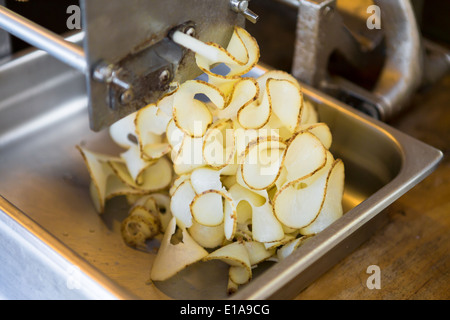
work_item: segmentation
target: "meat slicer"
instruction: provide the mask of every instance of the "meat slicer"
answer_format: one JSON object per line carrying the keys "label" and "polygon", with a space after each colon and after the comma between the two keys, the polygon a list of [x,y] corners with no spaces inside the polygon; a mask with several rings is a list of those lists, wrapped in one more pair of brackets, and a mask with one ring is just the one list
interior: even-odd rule
{"label": "meat slicer", "polygon": [[[0,296],[35,298],[161,298],[162,294],[144,285],[137,273],[148,274],[146,256],[123,249],[115,236],[114,223],[101,221],[94,212],[86,191],[88,183],[84,165],[75,160],[73,144],[84,142],[103,146],[102,133],[111,124],[164,95],[172,81],[182,82],[200,75],[192,52],[174,42],[171,37],[173,32],[180,31],[205,42],[212,41],[226,47],[235,25],[255,28],[270,27],[258,13],[258,0],[164,0],[81,0],[82,31],[74,37],[65,38],[30,21],[5,7],[5,1],[0,0],[0,170],[0,248],[7,258],[0,268]],[[443,157],[441,152],[382,123],[403,110],[412,94],[422,85],[438,78],[449,71],[450,59],[448,52],[423,40],[418,29],[410,0],[346,1],[360,4],[363,10],[342,11],[337,0],[266,0],[291,9],[296,18],[291,72],[303,84],[305,97],[315,103],[322,121],[328,123],[333,133],[333,149],[345,161],[347,174],[344,201],[345,215],[331,228],[325,230],[274,269],[269,267],[263,278],[257,278],[236,294],[236,298],[290,298],[364,241],[379,224],[379,213],[430,173]],[[380,72],[371,87],[365,87],[329,71],[330,60],[338,52],[360,68],[377,63],[381,65]],[[214,285],[194,282],[202,277],[194,276],[188,280],[158,288],[171,298],[223,298]],[[383,28],[370,34],[347,27],[343,17],[350,15],[366,21],[368,4],[379,6]],[[42,50],[18,57],[11,55],[9,33]],[[71,266],[76,266],[82,287],[74,288],[69,284]]]}

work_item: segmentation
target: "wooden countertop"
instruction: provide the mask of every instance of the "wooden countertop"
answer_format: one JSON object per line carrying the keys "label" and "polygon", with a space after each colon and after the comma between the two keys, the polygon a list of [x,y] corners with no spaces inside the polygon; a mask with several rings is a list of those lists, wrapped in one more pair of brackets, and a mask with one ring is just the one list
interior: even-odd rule
{"label": "wooden countertop", "polygon": [[[323,275],[296,297],[296,299],[369,300],[379,300],[383,299],[396,300],[416,299],[423,300],[450,300],[450,76],[447,76],[428,90],[417,94],[413,99],[411,106],[398,120],[392,121],[390,125],[420,140],[441,150],[444,154],[444,158],[437,169],[430,175],[386,209],[390,221],[366,242]],[[373,264],[379,267],[380,289],[368,289],[367,280],[376,273],[367,273],[367,268]]]}

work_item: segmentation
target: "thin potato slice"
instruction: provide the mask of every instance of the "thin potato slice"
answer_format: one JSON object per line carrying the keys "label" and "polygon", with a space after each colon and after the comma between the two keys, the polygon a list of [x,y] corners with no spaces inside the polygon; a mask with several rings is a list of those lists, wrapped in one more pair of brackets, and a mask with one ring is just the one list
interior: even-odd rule
{"label": "thin potato slice", "polygon": [[253,273],[249,272],[247,267],[241,266],[230,266],[229,271],[229,277],[231,281],[239,285],[242,285],[247,283],[251,280],[252,274]]}
{"label": "thin potato slice", "polygon": [[286,147],[286,145],[282,142],[275,140],[258,139],[256,143],[247,147],[245,156],[241,165],[241,171],[242,177],[247,186],[252,189],[259,190],[270,188],[276,181],[280,173],[284,158]]}
{"label": "thin potato slice", "polygon": [[315,220],[321,210],[325,197],[328,173],[331,167],[332,161],[328,161],[326,166],[311,176],[290,182],[286,184],[278,191],[273,200],[274,206],[274,213],[278,220],[284,225],[291,228],[299,229],[307,226]]}
{"label": "thin potato slice", "polygon": [[277,255],[278,261],[280,261],[284,259],[293,253],[296,249],[307,241],[311,237],[307,236],[302,236],[294,239],[285,244],[281,247],[277,249]]}
{"label": "thin potato slice", "polygon": [[[236,120],[239,110],[252,103],[258,99],[259,92],[259,88],[258,84],[255,79],[251,78],[243,78],[241,79],[230,83],[231,87],[227,95],[228,98],[225,106],[222,110],[218,110],[215,112],[215,116],[220,119],[225,119]],[[223,89],[220,87],[221,91]]]}
{"label": "thin potato slice", "polygon": [[244,244],[248,252],[251,266],[254,266],[268,259],[274,255],[276,251],[274,248],[270,249],[266,249],[263,243],[256,241],[245,241]]}
{"label": "thin potato slice", "polygon": [[221,92],[214,86],[203,81],[197,80],[188,80],[181,85],[179,89],[174,95],[173,119],[176,125],[184,132],[193,138],[198,138],[203,136],[213,120],[212,115],[205,103],[196,99],[196,94],[202,94],[207,96],[218,109],[223,109],[225,102],[225,98]]}
{"label": "thin potato slice", "polygon": [[230,120],[226,120],[222,121],[218,121],[212,125],[205,135],[203,145],[203,157],[206,164],[214,168],[220,169],[225,167],[233,161],[235,154],[235,152],[234,123]]}
{"label": "thin potato slice", "polygon": [[108,194],[107,190],[108,186],[108,180],[114,173],[108,164],[108,161],[123,161],[115,157],[105,155],[94,152],[80,146],[76,146],[82,156],[89,173],[91,179],[90,186],[90,192],[91,198],[98,213],[103,213],[104,211],[105,204]]}
{"label": "thin potato slice", "polygon": [[[226,50],[214,43],[207,43],[212,48],[217,50],[217,57],[206,57],[199,52],[196,55],[196,60],[197,64],[202,71],[209,75],[221,78],[239,77],[250,71],[255,66],[259,59],[259,47],[255,39],[244,29],[240,27],[235,27],[234,31]],[[230,70],[228,74],[224,76],[216,74],[211,71],[213,65],[218,63],[224,63]]]}
{"label": "thin potato slice", "polygon": [[182,142],[180,147],[177,153],[172,155],[173,168],[176,174],[181,175],[190,173],[197,168],[205,166],[205,162],[202,155],[203,141],[203,137],[197,138],[193,138],[187,135],[185,135]]}
{"label": "thin potato slice", "polygon": [[182,228],[182,240],[175,245],[171,243],[171,237],[175,234],[177,226],[175,217],[173,218],[168,225],[152,267],[150,277],[154,281],[163,281],[168,279],[190,265],[208,256],[208,252],[193,240],[186,229]]}
{"label": "thin potato slice", "polygon": [[250,261],[249,257],[248,252],[244,244],[240,242],[233,242],[214,251],[203,258],[203,261],[207,261],[211,260],[216,259],[220,260],[228,264],[233,267],[240,267],[245,269],[234,271],[240,274],[238,275],[237,273],[235,278],[231,278],[233,282],[237,283],[237,280],[243,278],[241,272],[245,271],[245,275],[251,278],[252,273]]}
{"label": "thin potato slice", "polygon": [[209,227],[220,225],[224,220],[224,205],[220,191],[214,190],[208,190],[196,196],[190,205],[191,213],[194,219],[199,223],[206,226],[211,226]]}
{"label": "thin potato slice", "polygon": [[225,239],[224,227],[223,223],[217,226],[211,226],[213,227],[203,225],[199,223],[194,220],[191,227],[187,229],[189,233],[196,242],[204,248],[208,248],[209,249],[218,247],[222,244]]}
{"label": "thin potato slice", "polygon": [[125,164],[117,161],[108,161],[108,163],[112,169],[115,174],[126,184],[132,188],[142,191],[144,193],[159,191],[169,186],[171,182],[172,178],[172,167],[169,161],[165,158],[160,158],[153,164],[146,168],[142,174],[142,184],[137,184],[133,179],[129,173]]}
{"label": "thin potato slice", "polygon": [[177,224],[183,228],[187,228],[191,227],[193,222],[190,208],[191,202],[195,199],[196,195],[195,191],[192,186],[190,180],[186,180],[182,182],[174,192],[171,199],[171,203],[170,208],[173,215],[177,220]]}
{"label": "thin potato slice", "polygon": [[343,161],[339,159],[336,159],[328,175],[327,182],[327,186],[325,198],[322,208],[314,222],[304,228],[300,229],[300,233],[306,235],[312,235],[318,233],[327,227],[343,215],[342,199],[344,190],[344,179],[345,173]]}
{"label": "thin potato slice", "polygon": [[287,172],[286,181],[295,181],[311,175],[326,165],[327,151],[322,143],[316,136],[309,132],[298,132],[289,143],[284,160],[284,165]]}
{"label": "thin potato slice", "polygon": [[[237,115],[237,119],[242,127],[248,129],[257,129],[261,128],[269,122],[270,117],[272,113],[272,108],[270,98],[267,91],[262,94],[262,98],[258,98],[258,100],[248,103],[238,110]],[[261,91],[260,94],[261,97]]]}
{"label": "thin potato slice", "polygon": [[260,242],[274,242],[283,239],[284,235],[283,228],[281,224],[274,215],[272,206],[268,201],[265,204],[259,207],[253,207],[252,216],[252,231],[253,239]]}
{"label": "thin potato slice", "polygon": [[197,194],[200,194],[206,191],[211,190],[215,190],[219,191],[223,189],[222,183],[220,179],[220,171],[207,167],[203,167],[194,170],[190,175],[190,179],[192,186]]}
{"label": "thin potato slice", "polygon": [[298,131],[307,131],[311,133],[317,137],[322,143],[326,149],[330,149],[332,142],[332,135],[330,129],[327,124],[323,123],[314,123],[312,124],[301,124],[298,129]]}
{"label": "thin potato slice", "polygon": [[274,113],[283,125],[285,127],[292,133],[295,131],[300,122],[303,103],[303,96],[297,85],[291,81],[280,79],[272,79],[272,78],[267,81],[267,89],[270,100],[271,107]]}

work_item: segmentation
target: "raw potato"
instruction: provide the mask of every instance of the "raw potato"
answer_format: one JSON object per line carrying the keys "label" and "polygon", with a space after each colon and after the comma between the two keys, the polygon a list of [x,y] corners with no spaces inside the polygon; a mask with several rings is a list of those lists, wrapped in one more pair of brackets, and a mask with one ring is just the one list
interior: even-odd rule
{"label": "raw potato", "polygon": [[[269,70],[256,79],[245,76],[258,62],[260,54],[257,42],[246,30],[236,27],[226,49],[213,43],[204,43],[180,32],[174,32],[173,41],[194,51],[197,64],[207,77],[206,81],[196,79],[170,85],[170,91],[161,99],[118,121],[109,128],[110,137],[123,151],[117,156],[99,154],[78,146],[90,175],[90,193],[95,209],[104,215],[108,199],[119,196],[125,196],[130,206],[127,217],[122,221],[122,238],[129,246],[145,250],[149,241],[161,241],[150,274],[152,281],[164,281],[190,265],[201,261],[220,260],[229,265],[227,291],[230,295],[252,279],[252,270],[265,261],[282,261],[343,215],[342,204],[345,177],[344,164],[330,152],[333,140],[331,131],[326,123],[321,122],[312,102],[303,97],[302,87],[292,75],[283,71]],[[222,65],[226,65],[226,73],[217,73]]]}

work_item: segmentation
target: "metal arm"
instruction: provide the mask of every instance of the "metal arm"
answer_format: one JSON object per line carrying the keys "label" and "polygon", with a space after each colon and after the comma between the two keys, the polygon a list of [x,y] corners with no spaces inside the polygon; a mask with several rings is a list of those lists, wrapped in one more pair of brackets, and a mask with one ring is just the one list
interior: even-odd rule
{"label": "metal arm", "polygon": [[0,5],[0,28],[36,47],[45,51],[59,60],[67,64],[85,74],[88,70],[87,62],[85,58],[85,54],[82,48],[72,43],[66,41],[60,36],[23,17]]}

